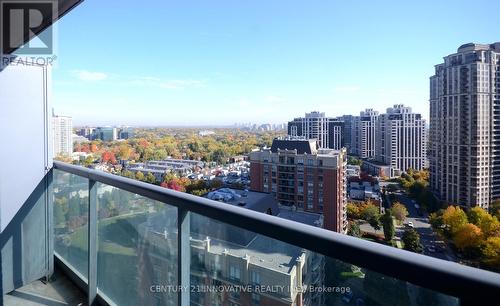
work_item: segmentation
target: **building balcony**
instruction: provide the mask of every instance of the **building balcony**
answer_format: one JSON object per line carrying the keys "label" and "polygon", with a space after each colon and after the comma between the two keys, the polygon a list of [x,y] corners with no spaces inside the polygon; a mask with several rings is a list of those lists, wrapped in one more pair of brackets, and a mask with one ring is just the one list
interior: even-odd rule
{"label": "building balcony", "polygon": [[[49,183],[44,191],[50,198],[49,235],[54,247],[49,249],[58,271],[77,285],[87,298],[88,304],[116,305],[170,305],[211,304],[214,293],[206,290],[218,290],[213,286],[254,286],[250,275],[258,271],[261,284],[280,286],[291,282],[323,279],[324,283],[320,289],[349,287],[355,298],[381,305],[405,305],[411,302],[417,305],[474,305],[478,296],[485,300],[493,300],[500,287],[500,275],[486,271],[413,253],[273,216],[114,175],[54,161],[54,167],[47,175]],[[280,292],[261,292],[260,300],[273,305],[291,305],[301,299],[304,305],[315,305],[315,300],[326,304],[341,300],[341,293],[328,296],[324,293],[301,294],[300,288],[289,287]],[[219,292],[217,296],[223,303],[232,301],[242,305],[251,305],[252,295],[243,291],[236,295]],[[353,266],[361,268],[362,277],[346,279],[339,276],[352,271]],[[310,299],[305,297],[320,294],[320,298]],[[22,254],[28,261],[29,254]]]}

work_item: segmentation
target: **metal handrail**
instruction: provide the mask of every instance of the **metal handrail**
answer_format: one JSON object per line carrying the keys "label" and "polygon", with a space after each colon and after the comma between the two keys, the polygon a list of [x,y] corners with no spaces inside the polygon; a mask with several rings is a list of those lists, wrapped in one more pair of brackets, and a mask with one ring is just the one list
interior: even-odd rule
{"label": "metal handrail", "polygon": [[466,304],[475,297],[481,297],[481,300],[495,300],[500,290],[500,274],[466,266],[460,264],[402,250],[312,226],[257,212],[247,209],[180,192],[117,175],[60,162],[54,160],[54,168],[69,173],[73,174],[174,206],[180,209],[202,215],[216,220],[225,223],[319,253],[352,264],[426,288],[449,295],[457,297]]}

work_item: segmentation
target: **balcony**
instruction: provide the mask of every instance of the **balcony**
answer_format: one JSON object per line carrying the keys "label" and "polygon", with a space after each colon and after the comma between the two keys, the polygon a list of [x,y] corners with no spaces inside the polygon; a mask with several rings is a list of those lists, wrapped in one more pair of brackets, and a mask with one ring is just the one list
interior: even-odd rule
{"label": "balcony", "polygon": [[[327,306],[341,303],[342,296],[339,290],[349,287],[355,299],[379,305],[431,305],[475,305],[477,296],[482,300],[493,300],[500,288],[500,275],[493,273],[389,247],[273,216],[183,193],[173,191],[157,186],[97,171],[54,161],[54,167],[49,174],[51,183],[46,189],[53,194],[51,218],[55,264],[87,294],[89,304],[116,305],[206,305],[215,301],[224,303],[230,300],[241,305],[251,305],[257,298],[263,303],[275,305],[292,305],[297,302],[306,305],[317,305],[316,301],[324,301]],[[283,289],[267,292],[247,291],[255,287],[250,275],[256,271],[260,274],[260,284]],[[302,283],[318,290],[335,290],[328,292],[306,291],[294,285]],[[237,294],[230,294],[224,290],[238,285],[242,291]],[[324,269],[318,269],[317,259],[324,262]],[[356,274],[352,278],[339,277],[346,273]]]}

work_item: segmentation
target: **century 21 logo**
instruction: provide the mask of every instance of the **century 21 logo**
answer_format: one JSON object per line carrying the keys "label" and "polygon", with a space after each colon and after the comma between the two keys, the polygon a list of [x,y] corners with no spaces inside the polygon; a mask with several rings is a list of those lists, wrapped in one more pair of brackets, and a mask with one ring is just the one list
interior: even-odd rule
{"label": "century 21 logo", "polygon": [[57,1],[52,0],[38,1],[35,0],[29,1],[0,0],[0,18],[1,16],[0,33],[1,39],[0,41],[2,54],[11,54],[14,50],[16,54],[51,54],[53,51],[53,37],[51,29],[43,30],[52,24],[56,17]]}

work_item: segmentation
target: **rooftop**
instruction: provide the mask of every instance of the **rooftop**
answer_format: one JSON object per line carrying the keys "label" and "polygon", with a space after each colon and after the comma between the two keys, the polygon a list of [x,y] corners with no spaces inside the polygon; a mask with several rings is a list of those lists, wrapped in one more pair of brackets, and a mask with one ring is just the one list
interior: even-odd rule
{"label": "rooftop", "polygon": [[264,213],[268,213],[272,215],[278,215],[279,211],[278,205],[276,201],[271,194],[262,192],[243,190],[234,189],[230,188],[221,188],[208,193],[204,197],[209,199],[223,202],[229,204],[246,208],[255,211]]}
{"label": "rooftop", "polygon": [[271,152],[275,153],[281,150],[290,150],[288,151],[296,150],[298,154],[316,154],[318,149],[317,139],[307,139],[295,137],[284,137],[282,138],[278,138],[274,139],[271,148]]}

